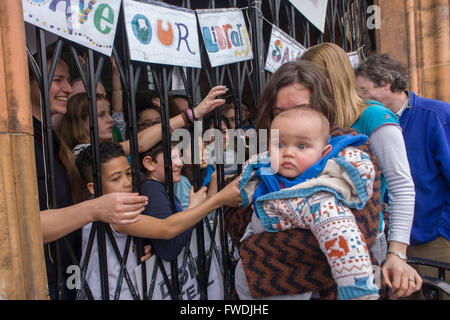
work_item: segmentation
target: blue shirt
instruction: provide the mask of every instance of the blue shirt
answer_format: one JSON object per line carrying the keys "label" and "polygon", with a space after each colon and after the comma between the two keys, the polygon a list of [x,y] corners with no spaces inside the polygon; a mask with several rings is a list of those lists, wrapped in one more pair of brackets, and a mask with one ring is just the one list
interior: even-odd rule
{"label": "blue shirt", "polygon": [[177,183],[174,184],[174,193],[177,199],[179,199],[183,210],[187,210],[189,203],[189,198],[190,190],[192,186],[189,180],[189,179],[182,175],[181,176],[181,181]]}
{"label": "blue shirt", "polygon": [[[165,219],[173,214],[172,208],[169,197],[165,189],[165,185],[158,181],[149,179],[150,180],[144,180],[141,184],[141,194],[147,196],[149,200],[143,214],[160,219]],[[171,261],[177,258],[177,257],[182,250],[190,241],[193,228],[191,228],[169,240],[155,239],[151,239],[151,244],[154,251],[159,257],[166,261]],[[177,211],[178,212],[184,211],[179,201],[175,196],[175,203]]]}
{"label": "blue shirt", "polygon": [[434,240],[440,236],[450,240],[450,103],[420,97],[409,91],[411,109],[407,107],[399,119],[402,130],[416,194],[414,218],[411,236],[411,245],[421,245]]}

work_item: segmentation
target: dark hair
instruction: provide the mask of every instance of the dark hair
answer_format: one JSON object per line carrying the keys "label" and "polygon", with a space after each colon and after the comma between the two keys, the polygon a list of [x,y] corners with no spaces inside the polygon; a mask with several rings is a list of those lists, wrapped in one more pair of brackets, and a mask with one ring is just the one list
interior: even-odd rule
{"label": "dark hair", "polygon": [[[152,160],[156,162],[156,157],[161,153],[163,153],[164,149],[164,145],[162,141],[157,144],[148,150],[139,154],[141,167],[141,171],[146,174],[146,170],[143,165],[143,159],[147,156],[151,156]],[[171,148],[175,147],[178,143],[174,141],[171,141],[170,146],[171,144]]]}
{"label": "dark hair", "polygon": [[151,102],[147,102],[143,103],[141,102],[138,104],[136,104],[136,111],[137,119],[138,121],[141,113],[142,112],[146,110],[154,110],[161,114],[160,108],[158,106]]}
{"label": "dark hair", "polygon": [[[85,185],[88,183],[93,181],[93,167],[92,148],[90,144],[80,152],[76,159],[76,164],[78,168],[80,174]],[[121,145],[115,142],[109,141],[104,141],[99,144],[99,155],[100,165],[108,162],[116,158],[122,157],[126,157],[125,153]]]}
{"label": "dark hair", "polygon": [[[210,129],[211,126],[214,126],[214,119],[213,114],[207,114],[209,115],[204,116],[202,120],[202,133],[204,134],[206,130]],[[222,115],[220,115],[219,118],[220,123],[223,122],[224,122],[227,129],[230,129],[231,127],[229,119]],[[218,129],[221,130],[221,127]]]}
{"label": "dark hair", "polygon": [[159,98],[159,97],[155,91],[151,91],[148,93],[141,93],[136,96],[136,114],[139,118],[139,114],[143,111],[149,109],[154,109],[160,113],[160,108],[152,102],[152,99],[156,97]]}
{"label": "dark hair", "polygon": [[175,99],[185,99],[188,104],[188,108],[189,106],[189,101],[187,97],[188,96],[178,94],[176,95],[170,95],[168,100],[169,108],[169,117],[171,118],[177,116],[177,115],[182,113],[183,111],[180,110],[175,102]]}
{"label": "dark hair", "polygon": [[269,129],[273,116],[272,109],[276,101],[277,93],[281,88],[298,83],[308,88],[311,94],[310,105],[313,108],[323,113],[332,124],[334,124],[336,108],[334,104],[333,95],[329,86],[328,86],[326,77],[312,62],[300,60],[285,63],[269,78],[260,96],[259,103],[258,112],[255,123],[257,129]]}
{"label": "dark hair", "polygon": [[[79,144],[90,143],[90,131],[86,128],[86,124],[89,120],[89,106],[90,100],[88,95],[85,91],[71,96],[68,100],[67,105],[67,111],[62,118],[61,125],[57,130],[61,137],[69,147],[72,149]],[[100,94],[96,94],[97,103],[101,101],[105,101],[109,102],[105,96]]]}
{"label": "dark hair", "polygon": [[401,92],[407,90],[408,84],[408,72],[406,67],[400,62],[390,58],[386,53],[381,55],[373,55],[361,62],[355,70],[355,74],[358,76],[363,76],[368,78],[374,83],[376,87],[380,87],[389,83],[391,84],[390,89],[393,92]]}

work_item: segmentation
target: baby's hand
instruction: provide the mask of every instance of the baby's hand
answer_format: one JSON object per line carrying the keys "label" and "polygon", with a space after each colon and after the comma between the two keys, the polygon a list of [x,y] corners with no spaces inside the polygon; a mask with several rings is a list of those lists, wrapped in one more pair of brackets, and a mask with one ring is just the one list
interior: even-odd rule
{"label": "baby's hand", "polygon": [[189,198],[189,203],[188,207],[189,209],[195,207],[205,201],[206,201],[207,198],[206,193],[207,188],[205,186],[196,192],[194,192],[194,188],[192,186],[191,188]]}

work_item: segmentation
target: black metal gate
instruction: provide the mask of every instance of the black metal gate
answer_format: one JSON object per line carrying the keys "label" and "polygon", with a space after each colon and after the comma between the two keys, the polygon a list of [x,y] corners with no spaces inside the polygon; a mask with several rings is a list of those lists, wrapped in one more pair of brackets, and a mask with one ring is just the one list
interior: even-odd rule
{"label": "black metal gate", "polygon": [[[257,109],[259,95],[270,74],[264,70],[272,23],[277,26],[306,47],[326,41],[337,43],[348,52],[359,51],[364,56],[372,49],[373,34],[366,28],[368,0],[328,0],[325,34],[321,33],[286,0],[249,1],[244,0],[180,1],[172,0],[163,2],[191,9],[237,7],[242,9],[246,18],[254,55],[253,60],[212,68],[209,64],[205,48],[201,42],[203,69],[174,67],[165,65],[147,64],[130,61],[122,12],[120,16],[113,52],[120,73],[124,97],[128,136],[130,144],[134,192],[140,192],[139,160],[137,135],[136,94],[148,91],[149,86],[154,85],[161,100],[162,133],[164,144],[164,158],[168,164],[166,172],[166,184],[169,194],[173,195],[170,149],[170,133],[168,104],[173,68],[179,69],[190,108],[197,105],[208,89],[222,83],[230,88],[236,111],[236,128],[241,127],[242,112],[241,107],[243,100],[250,108]],[[35,34],[38,52],[36,60],[28,49],[29,64],[37,80],[41,91],[43,132],[46,163],[47,189],[50,208],[56,208],[52,136],[52,125],[50,111],[49,92],[56,64],[63,50],[71,54],[76,68],[75,73],[80,75],[90,100],[90,113],[91,143],[93,147],[95,197],[102,195],[98,145],[96,89],[101,76],[107,80],[110,76],[109,64],[105,69],[105,56],[60,38],[56,41],[54,58],[47,70],[45,30],[37,29]],[[56,250],[56,264],[60,263],[58,254],[62,249],[71,252],[72,263],[81,267],[82,273],[81,284],[88,298],[92,299],[89,287],[100,286],[103,299],[109,299],[109,286],[108,279],[106,249],[106,242],[111,241],[115,254],[122,267],[119,282],[130,287],[134,299],[149,299],[155,287],[154,281],[147,287],[145,267],[142,272],[144,295],[140,296],[130,280],[130,271],[125,266],[132,238],[128,236],[125,252],[121,253],[116,245],[109,225],[95,221],[89,239],[85,261],[80,261],[66,239],[61,239],[51,244]],[[208,299],[207,285],[212,254],[222,253],[218,258],[221,262],[220,271],[222,273],[225,299],[230,299],[232,292],[232,269],[227,238],[222,218],[224,212],[222,207],[215,212],[212,226],[207,220],[198,224],[196,230],[199,258],[195,263],[195,273],[198,283],[200,300]],[[87,283],[84,277],[95,233],[98,239],[99,261],[90,261],[100,265],[101,283]],[[172,299],[182,299],[179,268],[176,261],[171,263],[171,277],[161,268]],[[219,232],[220,243],[212,243],[212,247],[204,248],[204,225],[212,238]],[[217,164],[219,190],[224,186],[224,165]],[[198,166],[194,165],[194,187],[197,191],[202,184]],[[137,246],[136,259],[144,254],[143,239],[134,239]],[[58,297],[61,298],[64,270],[58,269]],[[83,52],[86,56],[86,70],[82,67],[79,56]],[[215,128],[219,128],[219,110],[214,111]],[[191,258],[187,249],[183,261]],[[159,256],[157,265],[162,265]],[[108,89],[108,80],[104,84]],[[116,289],[116,298],[120,297]],[[153,77],[148,77],[150,71]]]}

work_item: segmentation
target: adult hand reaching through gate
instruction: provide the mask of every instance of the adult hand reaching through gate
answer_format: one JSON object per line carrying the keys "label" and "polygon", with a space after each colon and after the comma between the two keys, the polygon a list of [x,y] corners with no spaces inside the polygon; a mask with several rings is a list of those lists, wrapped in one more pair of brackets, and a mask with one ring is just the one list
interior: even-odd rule
{"label": "adult hand reaching through gate", "polygon": [[217,97],[226,93],[229,89],[224,86],[220,85],[212,88],[207,95],[194,109],[195,117],[200,118],[204,116],[208,113],[212,111],[217,107],[225,103],[225,99],[218,99]]}
{"label": "adult hand reaching through gate", "polygon": [[[219,85],[212,88],[204,99],[194,109],[193,115],[191,111],[192,119],[186,117],[183,113],[171,118],[169,122],[171,130],[179,129],[185,127],[189,122],[202,117],[224,103],[226,102],[222,99],[217,99],[218,96],[224,94],[229,90],[224,86]],[[157,124],[143,130],[138,133],[138,148],[140,153],[148,150],[154,146],[162,140],[162,124]],[[120,143],[124,150],[126,155],[130,155],[130,147],[129,140]]]}

